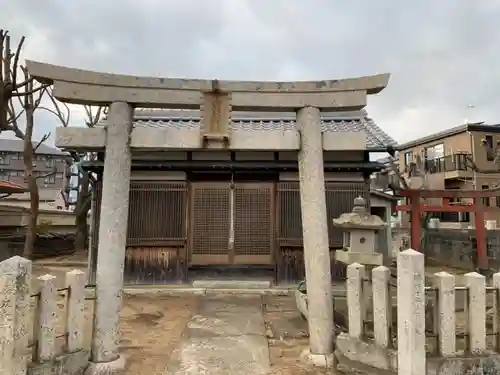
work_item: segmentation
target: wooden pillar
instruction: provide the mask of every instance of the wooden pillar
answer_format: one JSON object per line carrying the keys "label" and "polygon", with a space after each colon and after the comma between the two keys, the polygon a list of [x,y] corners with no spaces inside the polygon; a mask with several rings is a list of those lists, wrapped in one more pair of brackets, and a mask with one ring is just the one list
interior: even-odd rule
{"label": "wooden pillar", "polygon": [[474,207],[475,223],[476,238],[477,246],[477,263],[476,267],[481,271],[488,269],[487,246],[486,237],[486,233],[484,217],[484,208],[482,198],[474,198],[473,203]]}
{"label": "wooden pillar", "polygon": [[422,210],[420,203],[420,196],[417,191],[417,193],[412,193],[408,199],[410,200],[411,214],[411,247],[412,249],[420,251],[420,243],[421,231],[420,222],[421,218]]}

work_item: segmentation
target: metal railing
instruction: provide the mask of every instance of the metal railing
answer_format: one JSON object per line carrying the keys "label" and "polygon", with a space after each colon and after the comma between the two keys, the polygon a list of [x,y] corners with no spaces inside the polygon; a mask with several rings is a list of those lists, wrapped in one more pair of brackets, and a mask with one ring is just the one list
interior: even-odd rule
{"label": "metal railing", "polygon": [[456,171],[462,171],[473,170],[468,164],[467,159],[468,154],[455,154],[425,161],[424,166],[425,172],[430,174],[447,172]]}

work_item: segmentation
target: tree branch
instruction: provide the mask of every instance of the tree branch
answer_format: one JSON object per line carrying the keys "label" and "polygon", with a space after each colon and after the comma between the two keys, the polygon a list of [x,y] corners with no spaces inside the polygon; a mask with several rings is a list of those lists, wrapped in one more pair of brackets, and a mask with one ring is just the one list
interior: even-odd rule
{"label": "tree branch", "polygon": [[52,176],[56,174],[57,172],[58,171],[54,171],[41,175],[39,175],[35,177],[36,179],[40,179]]}
{"label": "tree branch", "polygon": [[[46,88],[48,86],[45,84],[42,85],[37,87],[37,88],[29,90],[29,91],[18,92],[18,91],[12,93],[12,96],[15,97],[23,97],[26,95],[30,95],[42,90]],[[28,84],[31,82],[32,83],[33,81],[31,80]]]}
{"label": "tree branch", "polygon": [[6,37],[6,32],[2,29],[0,29],[0,79],[3,85],[4,67],[3,63],[5,50],[4,46],[4,42]]}
{"label": "tree branch", "polygon": [[50,132],[45,134],[44,135],[41,140],[37,143],[37,145],[33,147],[33,153],[36,153],[37,149],[50,137],[51,133]]}
{"label": "tree branch", "polygon": [[12,69],[12,78],[13,90],[18,90],[21,86],[17,85],[17,69],[19,65],[19,60],[22,48],[23,45],[25,41],[25,38],[26,37],[22,36],[17,46],[16,52],[15,52],[13,64]]}
{"label": "tree branch", "polygon": [[[53,114],[58,118],[61,123],[62,127],[67,127],[69,125],[70,117],[70,110],[67,104],[66,103],[62,103],[56,100],[53,94],[53,90],[51,86],[50,88],[47,88],[47,90],[48,96],[52,103],[54,107],[54,109],[53,110],[45,107],[43,108]],[[61,110],[60,104],[64,105],[65,111],[66,112],[64,115],[62,108]]]}
{"label": "tree branch", "polygon": [[86,114],[87,119],[86,122],[87,127],[92,128],[100,121],[102,113],[105,111],[105,107],[100,106],[96,108],[98,109],[94,115],[92,108],[94,107],[85,105],[84,107]]}
{"label": "tree branch", "polygon": [[466,155],[466,161],[469,162],[465,165],[471,168],[474,171],[478,173],[485,174],[499,174],[500,172],[500,170],[498,169],[483,169],[478,167],[475,163],[470,155]]}
{"label": "tree branch", "polygon": [[10,87],[12,82],[11,73],[11,60],[12,58],[10,46],[10,36],[8,35],[8,31],[4,31],[2,39],[3,49],[2,60],[3,58],[3,74],[0,78],[2,81],[5,90],[8,88],[11,93],[14,87]]}

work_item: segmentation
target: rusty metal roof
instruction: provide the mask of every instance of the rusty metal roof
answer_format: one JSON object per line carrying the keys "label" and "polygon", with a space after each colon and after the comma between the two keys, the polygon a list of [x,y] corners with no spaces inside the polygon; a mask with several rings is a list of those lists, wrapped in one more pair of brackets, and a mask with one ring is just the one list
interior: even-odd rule
{"label": "rusty metal roof", "polygon": [[6,180],[0,180],[0,193],[4,194],[21,193],[26,192],[27,188],[21,185],[16,184]]}

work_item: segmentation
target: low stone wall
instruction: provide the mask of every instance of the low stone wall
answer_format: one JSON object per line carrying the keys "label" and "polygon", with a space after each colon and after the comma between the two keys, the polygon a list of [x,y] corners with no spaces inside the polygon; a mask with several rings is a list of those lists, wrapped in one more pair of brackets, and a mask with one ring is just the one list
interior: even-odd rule
{"label": "low stone wall", "polygon": [[[348,332],[340,334],[336,340],[336,350],[340,359],[345,358],[355,364],[406,375],[439,374],[500,374],[499,304],[500,298],[500,273],[494,274],[491,286],[487,286],[485,277],[474,272],[464,275],[465,287],[456,287],[454,275],[444,272],[435,273],[431,286],[425,286],[424,255],[411,249],[399,253],[397,287],[391,286],[389,269],[383,266],[374,268],[371,272],[371,282],[367,281],[364,266],[355,263],[348,266],[347,279]],[[465,308],[457,307],[463,301]],[[487,301],[492,300],[492,309]],[[458,293],[466,294],[459,298]]]}
{"label": "low stone wall", "polygon": [[[88,365],[89,355],[84,339],[86,316],[85,318],[86,283],[84,271],[74,270],[66,273],[63,287],[57,287],[57,277],[47,274],[33,281],[31,271],[32,265],[29,260],[16,256],[0,263],[0,374],[60,375],[81,375]],[[61,296],[64,300],[64,316],[60,315]],[[64,327],[64,332],[60,332],[60,326]]]}
{"label": "low stone wall", "polygon": [[[392,348],[385,348],[381,347],[371,340],[361,340],[351,337],[347,334],[340,334],[336,340],[337,356],[341,364],[347,362],[351,366],[358,366],[365,371],[370,368],[389,371],[387,372],[398,373],[398,354],[396,349]],[[427,357],[426,370],[425,374],[430,375],[496,375],[500,373],[500,355],[493,351],[485,351],[482,355],[470,356],[463,352],[457,352],[456,356],[452,357]]]}

